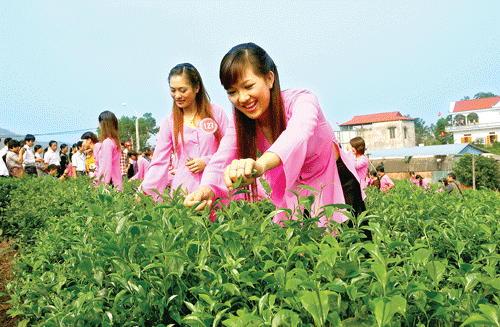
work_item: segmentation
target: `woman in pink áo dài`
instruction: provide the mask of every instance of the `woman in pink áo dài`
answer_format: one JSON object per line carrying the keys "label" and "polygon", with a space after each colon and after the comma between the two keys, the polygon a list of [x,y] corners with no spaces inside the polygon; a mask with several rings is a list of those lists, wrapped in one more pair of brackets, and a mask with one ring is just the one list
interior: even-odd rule
{"label": "woman in pink \u00e1o d\u00e0i", "polygon": [[137,164],[137,172],[130,180],[144,179],[144,177],[146,173],[149,168],[150,162],[153,154],[153,150],[147,149],[145,149],[142,155],[138,157]]}
{"label": "woman in pink \u00e1o d\u00e0i", "polygon": [[368,176],[369,164],[368,158],[364,155],[365,151],[365,142],[363,138],[359,137],[354,137],[356,138],[351,139],[348,146],[347,150],[349,150],[347,155],[353,156],[354,164],[357,173],[359,177],[362,191],[364,194],[364,190],[367,185],[366,177]]}
{"label": "woman in pink \u00e1o d\u00e0i", "polygon": [[[155,195],[154,189],[162,195],[167,185],[171,183],[171,191],[180,187],[190,192],[198,189],[204,170],[213,155],[216,151],[229,123],[229,119],[221,107],[215,104],[210,104],[209,99],[202,82],[201,76],[194,66],[188,63],[176,65],[169,74],[170,93],[173,99],[173,113],[164,119],[159,130],[158,137],[154,152],[149,168],[139,189],[147,194]],[[172,151],[176,151],[177,163],[175,167],[175,175],[169,174],[169,166]],[[156,195],[155,199],[159,200]]]}
{"label": "woman in pink \u00e1o d\u00e0i", "polygon": [[[217,152],[206,169],[198,190],[188,195],[185,201],[185,206],[192,206],[201,201],[198,209],[211,205],[216,198],[227,196],[228,190],[232,190],[235,182],[242,176],[242,186],[252,185],[258,177],[263,176],[270,185],[272,191],[270,199],[278,207],[294,209],[298,206],[297,197],[287,189],[299,191],[301,196],[308,196],[312,192],[306,189],[300,190],[298,186],[307,185],[321,192],[321,196],[316,195],[311,215],[315,215],[322,205],[337,203],[347,203],[353,206],[356,214],[365,210],[360,185],[353,162],[339,146],[331,126],[323,115],[316,96],[310,91],[296,89],[281,91],[276,66],[268,54],[260,47],[252,43],[237,45],[225,55],[220,66],[220,79],[234,108],[234,124],[230,125]],[[331,218],[340,224],[347,219],[346,215],[337,213]],[[285,216],[281,214],[272,218],[275,223],[281,223]],[[327,226],[327,218],[322,216],[319,227]],[[257,158],[257,149],[263,155]]]}
{"label": "woman in pink \u00e1o d\u00e0i", "polygon": [[99,125],[101,132],[101,144],[100,148],[97,152],[97,161],[99,164],[97,169],[95,186],[97,187],[101,180],[106,184],[111,184],[119,190],[123,190],[122,181],[123,183],[120,167],[121,145],[118,134],[118,121],[115,115],[109,111],[104,111],[99,116]]}

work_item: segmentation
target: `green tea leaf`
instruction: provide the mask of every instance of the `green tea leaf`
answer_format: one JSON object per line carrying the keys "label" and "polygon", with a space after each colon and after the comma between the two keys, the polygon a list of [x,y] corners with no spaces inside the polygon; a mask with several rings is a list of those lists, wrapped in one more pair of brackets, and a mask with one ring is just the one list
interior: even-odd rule
{"label": "green tea leaf", "polygon": [[300,298],[302,304],[307,311],[313,318],[316,326],[322,326],[325,324],[327,316],[329,311],[328,298],[328,291],[305,291]]}
{"label": "green tea leaf", "polygon": [[443,276],[446,270],[447,263],[447,259],[442,262],[438,261],[429,261],[426,265],[427,270],[429,274],[433,281],[433,285],[437,287]]}
{"label": "green tea leaf", "polygon": [[375,315],[377,326],[382,327],[386,326],[391,320],[399,307],[387,298],[382,298],[374,299],[373,301],[375,305]]}

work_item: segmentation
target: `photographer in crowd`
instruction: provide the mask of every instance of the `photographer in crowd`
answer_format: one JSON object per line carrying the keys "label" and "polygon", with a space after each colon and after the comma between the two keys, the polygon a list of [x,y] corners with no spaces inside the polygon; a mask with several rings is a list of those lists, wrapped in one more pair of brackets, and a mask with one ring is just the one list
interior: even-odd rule
{"label": "photographer in crowd", "polygon": [[24,174],[24,170],[22,165],[23,163],[23,156],[26,150],[24,147],[20,149],[20,143],[16,140],[11,140],[8,146],[8,150],[6,154],[6,165],[10,175],[13,177],[20,177]]}

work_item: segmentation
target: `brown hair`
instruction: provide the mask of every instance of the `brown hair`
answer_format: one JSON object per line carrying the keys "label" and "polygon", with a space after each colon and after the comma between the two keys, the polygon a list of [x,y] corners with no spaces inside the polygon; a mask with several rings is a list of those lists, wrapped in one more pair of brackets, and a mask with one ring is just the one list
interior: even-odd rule
{"label": "brown hair", "polygon": [[[268,113],[271,124],[270,128],[273,142],[277,139],[286,128],[286,119],[284,105],[280,88],[278,72],[275,64],[271,58],[264,49],[253,43],[245,43],[233,47],[223,58],[220,65],[220,71],[219,75],[221,83],[224,87],[227,90],[239,80],[245,70],[250,66],[255,74],[259,76],[266,77],[271,71],[274,75],[274,82],[270,92],[270,100]],[[233,107],[235,125],[237,136],[237,154],[239,158],[248,158],[257,159],[257,130],[256,121],[247,117],[245,114]],[[255,183],[252,187],[253,194],[256,195],[256,186]]]}
{"label": "brown hair", "polygon": [[350,145],[354,148],[355,148],[358,153],[363,154],[364,154],[365,150],[365,142],[363,138],[359,137],[355,137],[350,140]]}
{"label": "brown hair", "polygon": [[122,150],[118,134],[118,121],[116,117],[111,111],[105,111],[100,114],[98,119],[101,131],[101,143],[108,137],[112,139],[115,143],[117,147],[118,151]]}
{"label": "brown hair", "polygon": [[85,139],[90,139],[93,144],[95,144],[99,142],[99,140],[97,136],[93,133],[89,131],[84,133],[81,138],[82,140]]}
{"label": "brown hair", "polygon": [[[195,99],[196,105],[196,113],[201,119],[210,118],[215,121],[211,108],[209,97],[205,89],[199,72],[191,63],[183,63],[177,65],[171,69],[168,77],[169,81],[172,76],[185,76],[193,89],[200,87]],[[183,110],[177,106],[176,102],[174,100],[173,105],[174,133],[175,142],[174,140],[174,148],[177,152],[178,144],[178,135],[181,134],[182,145],[184,146],[183,130],[184,118],[183,120],[184,115]],[[221,137],[220,131],[218,128],[214,134],[217,144],[219,145]]]}

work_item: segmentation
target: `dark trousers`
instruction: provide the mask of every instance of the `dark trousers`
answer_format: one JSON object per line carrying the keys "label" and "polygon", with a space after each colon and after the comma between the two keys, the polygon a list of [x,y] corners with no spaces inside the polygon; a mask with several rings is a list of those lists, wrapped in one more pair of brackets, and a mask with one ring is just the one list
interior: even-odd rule
{"label": "dark trousers", "polygon": [[[340,180],[341,182],[345,200],[345,203],[351,205],[353,208],[353,215],[358,216],[364,211],[367,211],[362,197],[360,185],[355,177],[348,169],[340,158],[336,161]],[[354,228],[355,227],[353,222],[350,218],[345,224],[350,228]],[[372,241],[372,235],[370,231],[365,231],[366,236],[368,241]],[[361,226],[368,226],[368,221],[364,220]]]}
{"label": "dark trousers", "polygon": [[336,161],[337,163],[337,167],[345,199],[345,203],[353,207],[353,215],[357,216],[367,209],[366,208],[362,197],[360,185],[355,177],[348,169],[340,158]]}

